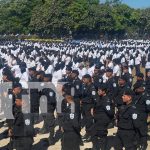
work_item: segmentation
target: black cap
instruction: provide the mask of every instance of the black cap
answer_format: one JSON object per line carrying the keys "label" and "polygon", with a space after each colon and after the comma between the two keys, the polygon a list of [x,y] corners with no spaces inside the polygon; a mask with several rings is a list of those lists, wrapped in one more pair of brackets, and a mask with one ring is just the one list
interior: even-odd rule
{"label": "black cap", "polygon": [[145,88],[145,82],[141,81],[143,82],[136,82],[134,85],[134,89],[143,88],[141,87]]}
{"label": "black cap", "polygon": [[109,68],[108,69],[107,67],[106,72],[110,72],[113,73],[113,69]]}
{"label": "black cap", "polygon": [[124,95],[134,96],[133,95],[133,91],[130,89],[126,89],[123,94]]}
{"label": "black cap", "polygon": [[21,67],[19,68],[27,68],[27,66],[25,62],[21,62],[19,66]]}
{"label": "black cap", "polygon": [[48,78],[51,82],[52,78],[52,74],[46,74],[45,73],[44,78]]}
{"label": "black cap", "polygon": [[91,79],[91,76],[88,74],[87,74],[82,77],[85,78]]}
{"label": "black cap", "polygon": [[99,65],[98,63],[95,67],[95,69],[100,69],[101,67],[100,63]]}
{"label": "black cap", "polygon": [[73,70],[72,73],[76,74],[78,76],[79,75],[79,71],[77,70]]}
{"label": "black cap", "polygon": [[107,91],[107,84],[103,83],[104,84],[100,84],[98,87],[98,89],[101,89],[103,91]]}
{"label": "black cap", "polygon": [[68,71],[72,71],[72,68],[69,66],[67,66],[66,69]]}
{"label": "black cap", "polygon": [[128,69],[128,64],[124,63],[122,65],[123,69]]}
{"label": "black cap", "polygon": [[144,74],[143,73],[139,73],[135,76],[142,78],[144,78]]}
{"label": "black cap", "polygon": [[44,77],[45,73],[44,71],[38,71],[37,75],[38,74],[39,75],[43,75]]}
{"label": "black cap", "polygon": [[70,83],[66,83],[65,85],[64,83],[62,90],[65,94],[66,95],[71,95],[71,90],[72,92],[71,88],[72,90],[72,85]]}
{"label": "black cap", "polygon": [[123,75],[120,77],[118,78],[121,79],[127,82],[128,81],[126,76],[124,75]]}
{"label": "black cap", "polygon": [[6,67],[5,69],[4,67],[2,74],[7,76],[12,75],[12,73],[10,69]]}
{"label": "black cap", "polygon": [[13,83],[13,88],[17,88],[18,87],[22,88],[22,85],[19,83],[15,83],[17,82]]}
{"label": "black cap", "polygon": [[32,67],[27,70],[36,71],[36,67]]}

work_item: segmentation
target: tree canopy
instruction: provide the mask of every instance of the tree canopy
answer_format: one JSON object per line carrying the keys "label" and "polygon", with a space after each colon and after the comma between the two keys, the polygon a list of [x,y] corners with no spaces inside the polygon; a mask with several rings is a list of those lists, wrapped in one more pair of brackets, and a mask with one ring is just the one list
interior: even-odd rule
{"label": "tree canopy", "polygon": [[123,37],[128,36],[128,37],[139,36],[144,37],[150,35],[150,8],[144,9],[134,9],[124,4],[122,4],[120,0],[106,0],[106,3],[100,3],[99,0],[31,0],[0,0],[0,34],[29,34],[27,33],[42,35],[40,36],[59,37],[65,37],[69,36],[78,37],[85,37],[98,38],[100,35],[105,36],[107,35],[112,37],[117,36]]}

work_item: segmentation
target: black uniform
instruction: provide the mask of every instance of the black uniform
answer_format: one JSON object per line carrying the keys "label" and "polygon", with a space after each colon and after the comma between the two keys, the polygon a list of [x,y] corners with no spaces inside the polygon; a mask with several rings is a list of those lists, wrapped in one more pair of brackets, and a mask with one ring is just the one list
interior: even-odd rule
{"label": "black uniform", "polygon": [[[101,150],[105,150],[106,148],[107,142],[107,138],[106,140],[108,132],[107,129],[109,124],[112,120],[114,116],[114,110],[112,105],[112,101],[110,100],[108,96],[104,96],[102,97],[98,97],[95,104],[94,111],[94,119],[95,121],[93,131],[92,130],[93,136],[92,138],[93,142],[93,146],[94,150],[99,150],[101,146]],[[102,142],[101,144],[98,142]],[[100,137],[100,141],[99,139]]]}
{"label": "black uniform", "polygon": [[82,82],[81,81],[78,77],[74,79],[72,83],[72,85],[74,89],[74,96],[73,96],[75,104],[76,114],[78,115],[79,121],[81,118],[81,113],[80,102],[82,95]]}
{"label": "black uniform", "polygon": [[147,77],[146,82],[145,80],[146,84],[146,89],[147,93],[150,93],[150,77]]}
{"label": "black uniform", "polygon": [[103,79],[102,75],[98,74],[94,74],[93,77],[93,83],[95,87],[96,90],[98,90],[99,85],[103,83]]}
{"label": "black uniform", "polygon": [[124,74],[125,78],[127,79],[127,83],[130,88],[132,87],[133,79],[132,75],[128,72]]}
{"label": "black uniform", "polygon": [[[38,88],[37,90],[35,86],[35,89],[30,89],[30,97],[31,109],[31,113],[35,114],[34,115],[34,122],[36,123],[38,121],[39,113],[39,93]],[[38,78],[37,80],[36,76],[32,77],[31,77],[29,81],[30,82],[38,82]]]}
{"label": "black uniform", "polygon": [[14,119],[15,117],[12,129],[12,133],[13,137],[12,135],[13,143],[13,149],[20,150],[31,150],[33,142],[33,138],[35,134],[34,131],[33,122],[33,118],[31,114],[24,114],[21,112],[21,108],[19,107],[15,107],[14,110]]}
{"label": "black uniform", "polygon": [[91,109],[95,107],[94,106],[96,99],[97,95],[96,90],[93,84],[89,84],[91,85],[83,85],[83,89],[82,92],[83,90],[82,96],[82,100],[81,98],[82,104],[81,109],[83,118],[82,123],[83,123],[82,126],[86,125],[84,126],[86,126],[86,131],[87,135],[90,129],[93,124],[93,116],[91,114]]}
{"label": "black uniform", "polygon": [[137,80],[135,84],[133,86],[133,90],[134,92],[136,88],[140,85],[141,85],[145,86],[146,84],[144,80]]}
{"label": "black uniform", "polygon": [[148,93],[142,93],[144,94],[137,95],[134,100],[134,103],[137,109],[141,116],[142,125],[141,130],[141,132],[139,133],[140,141],[140,145],[144,148],[141,150],[145,150],[147,146],[147,137],[148,129],[147,122],[148,114],[150,111],[150,96],[148,95],[146,94]]}
{"label": "black uniform", "polygon": [[124,93],[127,89],[131,89],[130,88],[128,84],[123,85],[125,86],[118,86],[118,90],[117,95],[115,99],[115,103],[118,109],[120,107],[124,104],[122,98],[122,97]]}
{"label": "black uniform", "polygon": [[[43,131],[41,131],[42,134],[42,132],[44,133],[50,130],[50,138],[48,139],[52,140],[54,136],[55,121],[54,112],[56,108],[56,95],[55,93],[52,89],[46,88],[41,91],[41,96],[47,96],[42,98],[43,103],[45,103],[47,99],[47,113],[42,114],[43,116],[44,122],[43,129],[42,127]],[[44,111],[46,110],[42,110],[40,111]]]}
{"label": "black uniform", "polygon": [[118,150],[122,150],[122,149],[124,146],[126,150],[136,150],[137,143],[137,139],[136,138],[137,132],[140,132],[141,124],[141,119],[140,115],[137,110],[136,107],[131,104],[127,105],[123,105],[119,110],[118,117],[118,129],[116,137],[116,144],[117,144],[115,149]]}
{"label": "black uniform", "polygon": [[113,77],[109,79],[108,79],[106,83],[108,88],[107,92],[107,96],[108,95],[110,99],[114,100],[115,96],[116,97],[118,90],[118,84],[117,84],[115,79]]}
{"label": "black uniform", "polygon": [[76,114],[72,113],[63,113],[62,126],[64,133],[63,131],[62,144],[62,150],[80,150],[80,146],[79,148],[80,143],[81,139],[80,141],[80,126],[78,120],[78,116],[77,118]]}

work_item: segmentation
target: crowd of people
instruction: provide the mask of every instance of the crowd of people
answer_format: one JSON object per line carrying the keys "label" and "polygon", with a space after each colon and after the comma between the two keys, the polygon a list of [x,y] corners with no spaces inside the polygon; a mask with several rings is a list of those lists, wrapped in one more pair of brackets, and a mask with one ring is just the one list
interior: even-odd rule
{"label": "crowd of people", "polygon": [[[115,139],[114,150],[122,150],[123,146],[127,150],[146,150],[148,145],[148,117],[150,110],[150,40],[134,40],[130,39],[119,41],[109,41],[105,42],[101,41],[69,41],[58,43],[35,42],[25,41],[0,41],[0,77],[1,83],[12,83],[12,89],[9,89],[7,94],[2,92],[0,95],[6,97],[12,95],[13,103],[12,107],[14,119],[6,119],[2,126],[7,126],[10,139],[9,149],[24,150],[31,150],[34,141],[33,138],[36,134],[34,128],[34,124],[38,124],[41,117],[44,122],[43,126],[38,133],[40,134],[50,133],[48,140],[49,145],[55,145],[55,128],[58,124],[61,135],[61,144],[62,150],[79,150],[81,145],[85,142],[92,142],[92,150],[108,150],[112,147],[108,147],[108,128],[112,128],[116,126],[118,128],[117,132],[114,136]],[[62,112],[57,111],[58,99],[58,94],[51,88],[46,88],[39,91],[38,88],[29,89],[29,83],[36,82],[40,83],[45,82],[51,83],[58,87],[63,98],[60,106]],[[47,113],[41,113],[40,100],[41,96],[45,96],[47,100]],[[30,104],[25,104],[27,103],[21,96],[27,92],[30,96]],[[30,113],[23,113],[22,108],[30,105]],[[0,109],[7,114],[8,107],[4,104],[5,108]],[[82,137],[81,130],[85,129],[86,134]],[[73,87],[74,92],[71,91]]]}

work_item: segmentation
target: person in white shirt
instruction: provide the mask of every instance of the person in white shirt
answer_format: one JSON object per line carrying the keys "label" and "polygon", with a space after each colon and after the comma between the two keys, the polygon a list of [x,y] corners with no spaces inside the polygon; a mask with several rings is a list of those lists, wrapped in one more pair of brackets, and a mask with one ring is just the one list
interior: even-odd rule
{"label": "person in white shirt", "polygon": [[135,63],[136,75],[140,73],[140,69],[141,61],[141,57],[139,53],[137,53],[135,57]]}
{"label": "person in white shirt", "polygon": [[[146,70],[146,75],[147,75],[147,73],[150,69],[150,52],[148,56],[148,57],[145,68]],[[147,76],[146,76],[146,77],[147,77]]]}
{"label": "person in white shirt", "polygon": [[114,64],[113,73],[113,75],[116,80],[117,82],[121,74],[121,67],[119,65],[119,59],[115,59],[114,61],[113,59]]}

